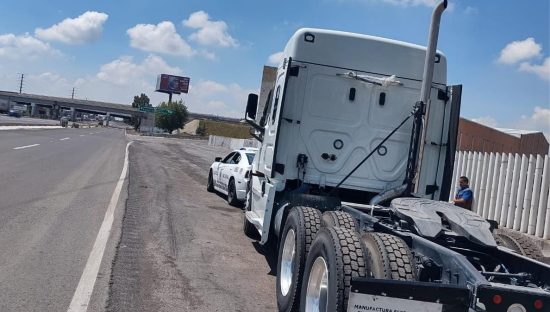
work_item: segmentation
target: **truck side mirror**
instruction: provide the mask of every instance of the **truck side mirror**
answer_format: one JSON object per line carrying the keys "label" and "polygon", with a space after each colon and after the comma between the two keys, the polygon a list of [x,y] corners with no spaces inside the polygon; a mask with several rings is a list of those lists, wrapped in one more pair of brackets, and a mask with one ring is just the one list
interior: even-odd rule
{"label": "truck side mirror", "polygon": [[252,93],[248,95],[248,99],[246,109],[245,120],[246,118],[247,117],[253,119],[257,118],[256,117],[256,114],[258,102],[258,95]]}

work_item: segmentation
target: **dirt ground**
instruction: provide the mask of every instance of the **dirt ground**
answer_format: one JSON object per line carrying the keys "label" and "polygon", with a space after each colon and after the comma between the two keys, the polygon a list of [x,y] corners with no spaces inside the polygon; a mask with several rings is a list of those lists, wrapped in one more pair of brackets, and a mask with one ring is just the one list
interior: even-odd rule
{"label": "dirt ground", "polygon": [[208,169],[216,156],[224,156],[228,151],[224,149],[209,147],[205,141],[195,140],[181,140],[138,136],[130,148],[130,158],[128,194],[120,239],[112,267],[111,282],[107,311],[276,311],[275,284],[275,257],[242,233],[243,211],[239,208],[229,206],[223,196],[205,191]]}

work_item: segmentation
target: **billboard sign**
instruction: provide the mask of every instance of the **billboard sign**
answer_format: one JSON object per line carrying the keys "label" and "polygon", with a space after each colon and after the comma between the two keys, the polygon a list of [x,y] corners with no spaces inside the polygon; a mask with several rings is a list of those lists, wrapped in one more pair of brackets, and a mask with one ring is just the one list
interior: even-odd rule
{"label": "billboard sign", "polygon": [[159,92],[178,94],[183,93],[188,93],[190,78],[188,77],[184,77],[165,74],[160,74],[157,79],[156,91]]}

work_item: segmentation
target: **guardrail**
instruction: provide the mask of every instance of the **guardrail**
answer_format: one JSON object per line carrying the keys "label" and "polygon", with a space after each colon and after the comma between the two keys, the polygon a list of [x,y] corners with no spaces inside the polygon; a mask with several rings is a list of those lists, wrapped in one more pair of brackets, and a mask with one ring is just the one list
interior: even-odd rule
{"label": "guardrail", "polygon": [[242,147],[258,147],[259,145],[257,140],[253,139],[241,139],[231,138],[219,136],[209,135],[208,145],[215,146],[225,147],[229,149],[234,150],[238,149]]}
{"label": "guardrail", "polygon": [[[497,221],[501,226],[545,239],[550,239],[550,163],[549,156],[490,153],[468,152],[456,152],[452,185],[457,186],[459,176],[468,176],[471,188],[474,194],[472,210],[485,218]],[[454,197],[454,192],[451,192],[450,200]]]}

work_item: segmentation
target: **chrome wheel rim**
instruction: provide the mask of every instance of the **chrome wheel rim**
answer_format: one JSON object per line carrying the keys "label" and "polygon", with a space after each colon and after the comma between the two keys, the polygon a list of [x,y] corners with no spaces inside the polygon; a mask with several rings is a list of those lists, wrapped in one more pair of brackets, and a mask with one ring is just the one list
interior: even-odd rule
{"label": "chrome wheel rim", "polygon": [[281,294],[285,297],[288,293],[292,284],[293,271],[294,267],[294,259],[296,251],[295,234],[294,230],[290,229],[287,233],[283,247],[281,262],[280,286]]}
{"label": "chrome wheel rim", "polygon": [[314,262],[310,273],[307,288],[305,312],[327,312],[328,286],[328,271],[327,266],[325,260],[321,257],[317,257]]}

